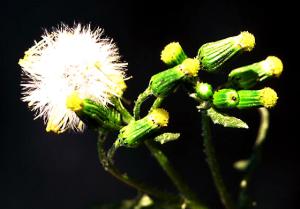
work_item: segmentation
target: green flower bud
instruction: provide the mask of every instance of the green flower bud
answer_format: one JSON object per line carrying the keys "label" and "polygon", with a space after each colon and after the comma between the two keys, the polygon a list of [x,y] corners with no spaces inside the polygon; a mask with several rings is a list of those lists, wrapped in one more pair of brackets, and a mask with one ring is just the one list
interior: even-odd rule
{"label": "green flower bud", "polygon": [[150,134],[156,131],[162,127],[167,126],[169,118],[169,115],[167,111],[161,108],[156,108],[151,111],[148,115],[143,118],[142,119],[130,122],[129,124],[121,129],[119,134],[118,136],[118,140],[116,146],[136,147],[141,141],[143,139],[149,135]]}
{"label": "green flower bud", "polygon": [[197,76],[198,71],[200,67],[199,64],[199,60],[195,59],[188,58],[183,61],[182,64],[176,66],[170,69],[161,72],[151,77],[149,87],[153,95],[157,96],[157,97],[161,96],[165,96],[167,95],[179,84],[180,80],[186,77],[193,77]]}
{"label": "green flower bud", "polygon": [[77,114],[80,119],[89,124],[101,126],[112,130],[117,130],[121,128],[121,126],[122,122],[120,113],[115,110],[115,109],[104,106],[93,101],[89,99],[81,99],[74,91],[74,93],[70,95],[67,99],[66,104],[67,108],[73,111]]}
{"label": "green flower bud", "polygon": [[283,65],[280,59],[274,56],[269,56],[264,60],[247,66],[241,67],[231,71],[228,77],[228,80],[237,87],[245,89],[251,88],[259,82],[271,77],[279,77],[281,74],[283,69]]}
{"label": "green flower bud", "polygon": [[222,89],[215,92],[214,91],[213,98],[213,105],[218,108],[233,108],[237,106],[239,102],[239,96],[237,92],[233,89]]}
{"label": "green flower bud", "polygon": [[245,108],[258,107],[263,106],[267,108],[270,108],[276,105],[278,98],[277,93],[272,89],[268,87],[267,87],[260,90],[242,90],[238,91],[239,99],[240,99],[239,103],[237,107],[240,108]]}
{"label": "green flower bud", "polygon": [[186,59],[187,59],[187,57],[185,53],[182,48],[178,42],[172,42],[165,47],[161,53],[161,59],[164,63],[168,65],[173,66],[180,64]]}
{"label": "green flower bud", "polygon": [[202,67],[200,68],[209,72],[213,72],[217,70],[228,60],[232,57],[239,52],[246,51],[251,51],[254,47],[255,43],[255,39],[253,35],[251,33],[247,32],[241,32],[239,35],[220,40],[218,41],[205,44],[198,49],[198,58]]}
{"label": "green flower bud", "polygon": [[202,99],[202,100],[206,100],[210,99],[213,95],[213,90],[211,85],[207,83],[199,82],[197,82],[195,89],[196,93],[196,97]]}

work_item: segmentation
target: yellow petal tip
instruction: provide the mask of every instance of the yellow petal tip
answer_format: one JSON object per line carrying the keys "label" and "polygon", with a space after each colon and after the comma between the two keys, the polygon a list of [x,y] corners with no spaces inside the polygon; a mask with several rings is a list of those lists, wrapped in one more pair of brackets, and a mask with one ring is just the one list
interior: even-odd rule
{"label": "yellow petal tip", "polygon": [[267,108],[271,108],[275,106],[277,102],[278,98],[277,93],[271,88],[267,87],[263,89],[260,92],[260,101],[262,102],[263,106],[265,106]]}
{"label": "yellow petal tip", "polygon": [[246,51],[250,51],[254,48],[255,44],[255,39],[254,35],[250,33],[247,31],[243,31],[243,33],[242,31],[238,37],[238,43],[242,49],[243,48]]}
{"label": "yellow petal tip", "polygon": [[149,115],[149,116],[154,123],[159,126],[167,126],[168,124],[169,118],[169,114],[165,109],[161,108],[157,108],[153,110],[152,110]]}

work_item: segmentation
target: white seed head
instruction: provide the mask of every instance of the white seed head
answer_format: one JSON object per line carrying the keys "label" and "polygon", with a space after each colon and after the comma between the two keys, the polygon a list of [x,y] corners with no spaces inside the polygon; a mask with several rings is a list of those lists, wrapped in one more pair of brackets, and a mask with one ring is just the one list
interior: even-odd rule
{"label": "white seed head", "polygon": [[117,47],[109,38],[103,37],[103,30],[99,28],[92,30],[89,25],[85,27],[78,24],[71,27],[62,25],[51,32],[45,32],[40,41],[35,43],[35,45],[25,52],[25,57],[18,62],[22,68],[22,100],[28,103],[29,107],[36,112],[36,118],[43,117],[47,127],[47,131],[62,132],[70,128],[76,130],[82,131],[84,126],[75,113],[66,107],[66,100],[69,95],[76,92],[80,98],[84,99],[88,98],[103,105],[110,103],[110,98],[113,96],[121,97],[124,90],[125,71],[127,63],[121,62]]}

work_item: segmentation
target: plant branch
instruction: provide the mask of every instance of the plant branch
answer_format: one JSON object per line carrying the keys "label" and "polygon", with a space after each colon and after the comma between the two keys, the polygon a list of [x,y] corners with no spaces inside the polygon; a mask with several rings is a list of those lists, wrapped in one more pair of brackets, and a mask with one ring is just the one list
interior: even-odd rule
{"label": "plant branch", "polygon": [[262,146],[265,140],[269,126],[269,113],[267,109],[263,107],[258,109],[260,116],[260,125],[258,131],[256,140],[254,145],[252,154],[250,158],[246,169],[246,173],[243,177],[240,183],[240,187],[239,200],[238,204],[240,209],[245,209],[250,208],[252,203],[251,202],[248,192],[249,184],[256,168],[261,160],[262,148]]}
{"label": "plant branch", "polygon": [[142,103],[151,95],[151,92],[149,88],[147,88],[144,92],[139,95],[135,103],[135,105],[133,111],[134,115],[134,119],[136,119],[136,120],[140,118],[140,111]]}
{"label": "plant branch", "polygon": [[227,189],[224,183],[220,170],[218,162],[216,156],[214,147],[212,141],[210,125],[210,119],[207,114],[207,113],[204,109],[202,112],[202,131],[204,147],[204,151],[207,157],[207,161],[213,180],[221,200],[226,209],[235,209],[235,207]]}
{"label": "plant branch", "polygon": [[174,195],[164,192],[163,192],[158,189],[142,183],[130,177],[125,173],[121,173],[112,163],[108,158],[104,146],[107,134],[104,130],[99,130],[98,137],[97,145],[98,155],[100,161],[105,170],[122,182],[136,189],[152,196],[156,197],[160,199],[164,199],[170,201],[174,200],[175,201],[179,201],[179,198]]}
{"label": "plant branch", "polygon": [[112,99],[115,107],[117,111],[118,110],[121,113],[123,121],[128,124],[132,119],[133,121],[133,117],[129,112],[123,105],[120,99],[121,98],[113,97]]}
{"label": "plant branch", "polygon": [[157,161],[162,168],[166,173],[168,176],[172,181],[183,197],[185,201],[185,202],[190,208],[195,209],[207,209],[207,208],[203,203],[198,200],[196,196],[187,185],[182,178],[176,171],[169,161],[167,157],[151,139],[145,141],[145,144]]}
{"label": "plant branch", "polygon": [[153,109],[158,108],[160,107],[165,98],[166,97],[157,97],[154,102],[149,112],[151,112]]}

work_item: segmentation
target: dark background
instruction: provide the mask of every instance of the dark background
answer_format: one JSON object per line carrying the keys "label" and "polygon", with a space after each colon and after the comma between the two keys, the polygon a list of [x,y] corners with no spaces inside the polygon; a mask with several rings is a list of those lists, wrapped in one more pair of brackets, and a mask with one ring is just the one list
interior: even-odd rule
{"label": "dark background", "polygon": [[[240,1],[236,0],[216,1],[207,0],[151,3],[140,1],[93,1],[89,0],[79,1],[14,1],[1,3],[1,128],[0,153],[0,209],[78,209],[89,208],[92,204],[114,202],[126,198],[133,198],[136,192],[113,178],[103,170],[97,159],[95,134],[88,130],[81,134],[68,133],[60,135],[46,133],[42,119],[33,120],[33,114],[20,99],[20,68],[17,63],[27,49],[32,46],[34,40],[38,40],[44,29],[56,26],[61,22],[72,25],[74,21],[104,28],[107,35],[117,43],[124,58],[129,64],[128,75],[133,76],[128,82],[129,89],[124,96],[134,101],[140,91],[145,89],[151,75],[165,68],[159,59],[160,52],[166,44],[172,41],[179,41],[189,56],[195,56],[198,48],[206,42],[213,41],[230,36],[237,35],[240,31],[247,30],[255,34],[257,44],[253,52],[244,54],[229,64],[231,68],[261,60],[270,55],[280,56],[284,63],[285,71],[280,79],[271,81],[266,84],[276,89],[280,97],[277,107],[271,110],[271,126],[264,149],[263,160],[255,175],[251,191],[256,200],[258,209],[298,209],[299,187],[299,162],[297,142],[299,138],[298,126],[299,68],[297,64],[299,55],[296,10],[288,1],[275,2],[259,1]],[[182,133],[181,141],[167,144],[164,148],[177,168],[203,199],[215,208],[221,207],[204,159],[200,128],[200,118],[195,108],[195,103],[187,97],[183,90],[179,90],[164,106],[171,114],[171,128]],[[225,129],[219,126],[215,126],[213,134],[217,152],[226,182],[235,195],[241,174],[232,169],[232,162],[249,156],[258,124],[258,113],[254,110],[246,110],[236,113],[250,125],[250,130]],[[160,169],[144,147],[133,150],[123,149],[117,154],[117,162],[120,167],[127,170],[130,174],[146,181],[154,183],[163,188],[173,190],[168,179]],[[225,73],[218,76],[212,76],[207,79],[224,79]]]}

